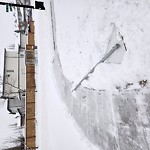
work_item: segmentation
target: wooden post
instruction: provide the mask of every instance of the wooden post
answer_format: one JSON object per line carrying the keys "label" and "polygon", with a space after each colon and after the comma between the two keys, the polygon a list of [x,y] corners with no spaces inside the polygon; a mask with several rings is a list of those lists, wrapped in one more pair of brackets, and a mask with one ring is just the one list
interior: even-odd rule
{"label": "wooden post", "polygon": [[35,48],[34,35],[34,21],[30,21],[30,30],[28,34],[28,44],[26,46],[26,141],[25,141],[28,148],[33,150],[37,148],[36,145],[36,130],[35,107],[35,91],[36,87],[35,80],[35,66],[34,62],[35,58],[35,51],[34,46]]}

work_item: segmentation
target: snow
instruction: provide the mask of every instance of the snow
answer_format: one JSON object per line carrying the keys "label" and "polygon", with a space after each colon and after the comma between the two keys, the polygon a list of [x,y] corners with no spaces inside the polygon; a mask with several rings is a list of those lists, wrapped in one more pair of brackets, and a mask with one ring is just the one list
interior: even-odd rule
{"label": "snow", "polygon": [[[149,89],[150,72],[149,63],[150,53],[148,53],[150,35],[149,31],[150,15],[148,15],[150,4],[148,1],[130,1],[126,0],[122,1],[115,1],[111,0],[105,1],[93,0],[95,1],[85,0],[66,0],[62,1],[58,0],[54,1],[55,16],[56,22],[56,43],[57,49],[54,53],[52,34],[53,36],[50,12],[50,1],[45,0],[46,11],[36,11],[34,15],[36,30],[36,43],[38,47],[37,86],[37,130],[37,141],[39,149],[70,150],[82,149],[91,150],[98,149],[90,141],[99,146],[99,149],[123,149],[146,149],[149,145],[149,128],[142,125],[143,122],[147,127],[149,123],[148,117],[149,115],[148,111],[149,103],[148,101],[149,95],[147,94]],[[109,41],[114,25],[115,25],[124,39],[127,50],[121,64],[112,64],[104,63],[98,66],[88,80],[84,81],[78,92],[71,93],[70,86],[77,84],[106,53]],[[58,71],[52,64],[58,61],[56,55],[57,51],[60,59],[62,72]],[[148,80],[144,88],[139,84],[141,80]],[[135,142],[129,141],[131,139],[135,140]],[[70,114],[74,115],[71,118]],[[145,130],[147,133],[145,137]],[[69,115],[67,109],[70,113]]]}
{"label": "snow", "polygon": [[2,100],[1,98],[0,105],[0,111],[1,117],[0,115],[1,120],[0,129],[1,129],[0,140],[0,146],[1,150],[3,148],[8,148],[18,145],[18,143],[14,141],[18,140],[17,139],[17,137],[19,137],[21,132],[20,131],[18,127],[17,129],[17,124],[20,119],[19,117],[16,117],[20,115],[10,115],[7,110],[7,100]]}
{"label": "snow", "polygon": [[149,1],[141,1],[143,2],[137,0],[133,1],[118,1],[120,0],[115,1],[111,0],[107,1],[100,1],[96,0],[92,1],[82,1],[66,0],[62,1],[56,0],[55,2],[55,6],[57,38],[57,45],[64,74],[69,80],[75,84],[77,84],[92,67],[103,57],[107,50],[108,45],[110,36],[112,32],[114,25],[118,28],[120,33],[123,37],[127,48],[127,51],[120,65],[116,64],[108,64],[98,65],[97,70],[89,79],[85,85],[83,82],[83,86],[85,86],[100,89],[107,86],[114,92],[115,86],[119,85],[123,86],[126,84],[131,82],[136,83],[140,80],[145,79],[149,79],[150,70],[149,66],[150,62],[149,57],[150,57],[150,53],[147,53],[150,47],[149,36],[150,36],[149,25],[150,20],[149,9],[150,5]]}
{"label": "snow", "polygon": [[[50,4],[50,0],[44,0],[46,9],[45,11],[38,10],[34,10],[35,32],[36,44],[38,47],[38,65],[36,68],[37,76],[36,80],[37,86],[36,104],[37,128],[37,145],[40,150],[87,150],[106,149],[118,149],[126,150],[127,149],[148,149],[150,140],[149,117],[150,115],[149,110],[150,102],[149,104],[150,74],[150,55],[149,51],[150,47],[150,32],[149,28],[150,24],[150,16],[149,14],[150,2],[146,0],[142,1],[138,0],[131,1],[127,0],[120,1],[120,0],[113,1],[113,0],[102,1],[96,0],[91,1],[89,0],[54,0],[56,25],[56,40],[57,48],[60,59],[62,72],[60,73],[53,65],[56,59],[53,44]],[[71,93],[70,86],[75,86],[106,53],[108,47],[109,41],[114,25],[115,25],[124,39],[127,50],[122,60],[121,64],[112,64],[104,63],[96,67],[94,72],[89,79],[84,81],[77,92]],[[143,80],[147,80],[147,83],[144,87],[139,84]],[[90,141],[96,144],[100,143],[99,148],[95,147]],[[1,128],[8,130],[6,125]],[[8,124],[8,120],[2,120],[5,122]],[[4,139],[0,139],[1,145]],[[0,109],[0,111],[4,111],[4,109]],[[61,73],[57,76],[55,75]]]}
{"label": "snow", "polygon": [[[149,1],[142,1],[136,0],[132,1],[126,0],[121,1],[117,0],[100,1],[96,0],[92,1],[88,0],[66,0],[62,1],[58,0],[54,1],[55,7],[57,51],[59,55],[63,73],[70,82],[76,85],[82,78],[105,54],[107,50],[110,38],[114,25],[118,28],[124,39],[127,49],[121,64],[110,64],[104,63],[98,66],[88,80],[84,81],[78,92],[75,92],[76,99],[70,99],[74,96],[63,99],[60,93],[61,87],[55,82],[59,82],[60,85],[65,83],[64,95],[67,95],[66,89],[70,89],[69,85],[57,78],[53,71],[52,63],[54,59],[53,43],[51,27],[50,5],[49,0],[45,0],[46,11],[41,11],[35,10],[36,42],[38,50],[37,83],[37,88],[38,92],[36,96],[37,98],[37,142],[40,150],[46,150],[96,150],[98,148],[91,144],[88,139],[97,144],[100,140],[95,138],[91,131],[95,129],[97,134],[101,136],[108,144],[105,144],[103,149],[112,149],[106,146],[111,145],[112,139],[108,139],[104,131],[106,131],[115,138],[117,139],[117,149],[148,149],[145,143],[149,144],[150,133],[149,124],[149,98],[148,91],[150,87],[149,83],[150,79],[150,70],[149,66],[150,62],[150,55],[149,51],[150,45],[150,32],[149,28],[150,22],[150,18],[149,11],[150,5]],[[17,134],[10,129],[8,120],[15,123],[14,118],[4,111],[4,104],[2,110],[4,116],[1,120],[8,125],[1,124],[4,133],[0,135],[4,137],[0,139],[0,145],[4,144],[8,136],[12,138]],[[138,83],[142,80],[147,80],[148,82],[144,88]],[[134,140],[130,144],[126,143],[128,136]],[[90,123],[86,126],[84,122],[88,115]],[[81,87],[86,87],[93,90],[88,92]],[[3,38],[9,40],[12,38],[4,35]],[[98,90],[102,90],[99,93],[103,96],[98,96]],[[63,104],[66,99],[68,105]],[[86,134],[85,130],[89,130],[89,134]],[[82,112],[78,111],[81,107]],[[8,43],[2,43],[6,46]],[[12,12],[7,15],[12,15]],[[55,70],[55,73],[60,73]],[[85,96],[89,97],[86,100]],[[67,113],[69,109],[70,114]],[[100,134],[101,130],[104,132]],[[131,144],[133,147],[129,148]],[[87,112],[87,106],[89,112]],[[103,145],[102,143],[99,148]]]}
{"label": "snow", "polygon": [[96,150],[97,148],[91,144],[83,134],[75,122],[73,118],[69,115],[66,107],[63,102],[63,101],[59,95],[58,89],[53,72],[52,66],[53,52],[53,48],[51,24],[50,10],[49,6],[51,4],[47,1],[45,1],[46,11],[37,11],[34,16],[36,29],[36,43],[38,46],[38,60],[37,73],[38,71],[37,80],[37,91],[38,89],[37,96],[37,113],[36,111],[37,119],[37,142],[39,149],[44,150],[42,149],[49,150],[70,150],[68,149],[75,150]]}

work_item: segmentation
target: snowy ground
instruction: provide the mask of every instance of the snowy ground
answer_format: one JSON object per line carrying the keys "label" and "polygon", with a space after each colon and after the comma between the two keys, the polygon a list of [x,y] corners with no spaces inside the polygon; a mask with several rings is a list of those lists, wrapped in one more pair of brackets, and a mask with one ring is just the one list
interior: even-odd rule
{"label": "snowy ground", "polygon": [[0,134],[1,132],[0,139],[0,149],[13,147],[20,144],[20,143],[17,142],[15,141],[19,139],[17,138],[21,136],[20,128],[19,130],[18,125],[20,120],[19,115],[15,115],[9,114],[9,112],[7,110],[7,100],[1,100],[0,102],[0,106],[1,122],[0,127],[1,131]]}
{"label": "snowy ground", "polygon": [[[53,72],[52,66],[53,54],[53,48],[51,25],[50,9],[49,7],[50,5],[48,1],[46,1],[45,6],[46,6],[46,10],[42,12],[43,11],[37,11],[37,14],[35,14],[36,37],[36,43],[38,46],[38,62],[37,73],[38,71],[37,79],[38,85],[37,91],[38,89],[37,100],[37,134],[38,136],[37,141],[39,148],[39,149],[52,150],[86,150],[90,149],[94,150],[98,149],[92,145],[82,133],[72,117],[68,114],[67,109],[58,93],[57,85],[55,80],[56,80],[54,75]],[[45,37],[47,38],[42,38]]]}
{"label": "snowy ground", "polygon": [[[115,1],[111,0],[107,1],[100,1],[96,0],[92,1],[82,0],[83,1],[77,0],[65,0],[63,1],[55,0],[55,15],[56,20],[57,40],[57,46],[64,75],[72,82],[76,85],[88,71],[103,57],[107,50],[108,45],[110,36],[114,25],[117,27],[123,37],[128,51],[127,51],[121,64],[109,64],[105,63],[97,67],[95,71],[89,79],[88,81],[83,83],[83,87],[84,86],[100,89],[104,88],[113,91],[115,90],[115,86],[124,86],[128,83],[136,83],[140,81],[140,80],[149,79],[150,70],[149,66],[150,62],[150,53],[148,53],[150,46],[149,42],[150,36],[149,24],[150,20],[149,9],[150,5],[149,1],[142,1],[135,0],[131,2],[127,0],[119,1],[120,0]],[[137,84],[133,84],[133,87],[136,88]]]}
{"label": "snowy ground", "polygon": [[[61,64],[63,76],[61,71],[56,71],[56,74],[59,88],[64,101],[67,105],[69,110],[73,115],[79,125],[90,140],[104,149],[119,149],[124,150],[129,149],[133,150],[140,149],[149,149],[150,145],[150,133],[149,106],[150,70],[149,66],[150,62],[149,58],[150,54],[148,50],[150,47],[149,42],[149,24],[150,16],[148,13],[150,5],[149,1],[112,1],[114,0],[106,1],[82,1],[66,0],[62,2],[58,0],[54,1],[55,5],[56,30],[57,48]],[[119,32],[123,36],[127,51],[121,64],[109,64],[105,63],[97,67],[94,73],[90,76],[88,80],[83,82],[79,89],[75,93],[75,98],[70,93],[71,81],[75,86],[93,66],[103,57],[107,50],[111,33],[114,25],[118,28]],[[69,79],[70,83],[66,80]]]}
{"label": "snowy ground", "polygon": [[[37,79],[38,86],[37,103],[37,130],[39,149],[53,150],[84,149],[97,149],[85,138],[85,134],[94,144],[99,145],[99,149],[117,149],[124,150],[149,149],[150,144],[149,141],[150,135],[149,126],[150,122],[149,117],[149,89],[150,71],[149,66],[150,62],[149,58],[150,54],[147,50],[150,48],[149,39],[149,25],[150,19],[149,10],[150,4],[147,0],[141,2],[137,0],[131,2],[127,0],[121,1],[98,1],[74,0],[54,1],[55,6],[56,30],[56,42],[62,68],[52,67],[52,63],[58,61],[54,52],[52,33],[50,2],[45,0],[46,11],[37,11],[35,14],[36,36],[36,42],[38,46],[38,57],[39,61],[37,69],[38,74]],[[121,64],[103,64],[96,69],[94,73],[90,76],[89,80],[83,83],[79,90],[72,96],[70,88],[72,82],[75,86],[89,70],[103,57],[107,50],[110,36],[114,25],[116,26],[123,37],[127,48],[127,51]],[[77,125],[67,112],[66,106],[64,106],[63,101],[67,104],[69,110],[78,123]],[[83,90],[82,87],[88,87]],[[146,84],[143,84],[143,79]],[[85,115],[85,118],[81,115]],[[81,128],[78,128],[78,124]]]}
{"label": "snowy ground", "polygon": [[[86,136],[101,149],[117,149],[124,150],[129,149],[133,150],[140,149],[149,149],[149,140],[150,136],[149,127],[150,122],[149,117],[149,96],[148,92],[149,88],[150,72],[149,66],[150,62],[149,58],[150,54],[147,50],[150,48],[149,39],[149,23],[150,18],[149,11],[150,3],[147,1],[114,1],[113,0],[107,1],[84,1],[66,0],[62,1],[56,0],[54,4],[56,24],[56,44],[57,48],[55,52],[53,45],[51,15],[50,4],[50,0],[45,0],[46,11],[36,11],[34,18],[36,27],[36,43],[38,47],[37,87],[37,141],[39,149],[56,150],[97,149],[87,140]],[[80,88],[72,95],[71,90],[72,82],[75,86],[89,70],[103,57],[107,50],[110,36],[114,25],[118,28],[119,32],[123,36],[127,49],[126,53],[121,64],[107,64],[105,63],[98,67],[90,77],[88,81],[84,82]],[[72,118],[67,112],[67,108],[74,117]],[[67,105],[67,107],[64,105],[63,100]],[[83,89],[81,87],[88,87]],[[58,59],[60,57],[60,63]]]}

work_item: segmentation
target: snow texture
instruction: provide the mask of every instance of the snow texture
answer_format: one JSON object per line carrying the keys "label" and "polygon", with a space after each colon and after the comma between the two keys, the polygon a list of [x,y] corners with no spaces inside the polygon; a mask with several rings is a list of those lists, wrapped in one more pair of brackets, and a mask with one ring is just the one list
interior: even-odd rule
{"label": "snow texture", "polygon": [[[149,91],[150,71],[149,65],[150,63],[150,55],[149,51],[150,45],[150,32],[149,28],[150,24],[150,18],[149,11],[150,5],[149,1],[141,1],[137,0],[131,1],[125,0],[121,1],[117,0],[115,1],[111,0],[103,1],[96,0],[92,1],[88,0],[66,0],[62,1],[58,0],[54,1],[53,15],[55,15],[55,21],[51,18],[50,1],[45,0],[46,11],[35,14],[36,34],[36,40],[38,47],[38,55],[39,63],[37,69],[38,74],[37,79],[38,86],[37,101],[37,130],[39,149],[52,150],[80,150],[97,149],[84,137],[86,137],[101,150],[150,150],[150,97]],[[120,33],[123,37],[127,50],[121,64],[111,64],[105,63],[98,67],[88,80],[83,82],[81,87],[71,93],[72,86],[80,81],[85,74],[103,57],[106,52],[114,24],[118,28]],[[69,111],[70,115],[67,114],[66,109],[63,103],[64,101]],[[56,26],[51,22],[55,23],[56,20]],[[69,118],[72,114],[73,118]],[[76,123],[72,120],[75,119]]]}
{"label": "snow texture", "polygon": [[19,127],[17,125],[20,120],[19,115],[13,115],[8,113],[7,108],[7,100],[2,100],[1,98],[0,103],[0,111],[1,117],[0,115],[1,120],[0,129],[1,129],[0,142],[0,149],[5,149],[20,145],[20,142],[18,141],[21,136],[21,131]]}
{"label": "snow texture", "polygon": [[36,44],[38,45],[38,65],[36,69],[38,74],[36,79],[37,83],[37,104],[36,108],[37,110],[36,114],[37,120],[37,145],[40,150],[97,150],[98,148],[93,145],[85,136],[76,123],[73,118],[69,115],[67,111],[67,107],[64,105],[63,101],[59,95],[58,91],[59,91],[55,80],[56,80],[53,70],[52,63],[54,56],[54,51],[52,33],[51,15],[50,10],[50,2],[45,0],[46,11],[36,11],[34,15],[35,23]]}

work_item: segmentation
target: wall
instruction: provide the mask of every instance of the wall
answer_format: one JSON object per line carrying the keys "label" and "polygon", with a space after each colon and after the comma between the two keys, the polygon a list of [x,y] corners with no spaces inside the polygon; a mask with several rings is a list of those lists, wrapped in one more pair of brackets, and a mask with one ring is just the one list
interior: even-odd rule
{"label": "wall", "polygon": [[14,96],[18,96],[18,91],[21,90],[25,90],[25,65],[24,56],[24,52],[20,52],[19,55],[17,51],[5,51],[5,56],[4,73],[4,78],[5,82],[4,86],[3,95],[11,97]]}
{"label": "wall", "polygon": [[17,95],[14,93],[18,92],[18,88],[17,90],[18,84],[18,56],[17,51],[5,51],[6,55],[5,56],[5,69],[4,67],[5,71],[4,74],[5,78],[4,91],[4,95],[7,96],[12,96]]}

